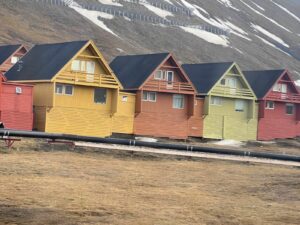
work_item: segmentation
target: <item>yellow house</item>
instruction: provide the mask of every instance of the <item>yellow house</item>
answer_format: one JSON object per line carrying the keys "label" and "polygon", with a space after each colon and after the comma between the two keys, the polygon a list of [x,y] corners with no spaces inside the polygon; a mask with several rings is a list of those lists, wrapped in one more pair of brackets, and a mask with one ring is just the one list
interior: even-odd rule
{"label": "yellow house", "polygon": [[34,85],[34,115],[35,117],[34,128],[40,131],[59,133],[104,137],[109,136],[114,132],[119,133],[133,133],[133,125],[135,96],[132,94],[119,92],[122,86],[97,48],[93,41],[76,41],[72,42],[35,45],[19,62],[6,73],[7,79],[12,82],[16,82],[29,83]]}

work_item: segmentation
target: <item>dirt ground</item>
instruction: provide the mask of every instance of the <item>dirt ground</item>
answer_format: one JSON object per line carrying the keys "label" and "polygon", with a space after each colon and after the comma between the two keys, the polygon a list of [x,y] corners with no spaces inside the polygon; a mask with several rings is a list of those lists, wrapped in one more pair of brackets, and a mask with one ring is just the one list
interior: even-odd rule
{"label": "dirt ground", "polygon": [[127,152],[103,150],[75,149],[75,151],[67,151],[65,146],[56,147],[53,151],[39,151],[45,148],[41,145],[31,149],[23,143],[22,151],[0,149],[0,224],[24,224],[28,225],[47,224],[74,224],[157,225],[170,225],[179,224],[196,225],[207,224],[211,225],[242,224],[270,224],[274,225],[299,224],[300,218],[300,168],[249,163],[232,162],[217,160],[199,159],[138,153],[131,154]]}

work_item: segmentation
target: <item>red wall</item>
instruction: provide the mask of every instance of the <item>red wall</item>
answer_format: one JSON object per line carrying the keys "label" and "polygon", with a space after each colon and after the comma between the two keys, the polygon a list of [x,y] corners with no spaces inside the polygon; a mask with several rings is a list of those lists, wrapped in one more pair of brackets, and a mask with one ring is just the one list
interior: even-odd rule
{"label": "red wall", "polygon": [[[287,115],[285,110],[286,102],[275,102],[275,109],[273,110],[269,109],[265,109],[264,114],[264,118],[259,118],[258,131],[258,140],[270,140],[278,138],[293,138],[300,135],[300,121],[297,121],[296,114],[300,112],[295,110],[294,115]],[[294,109],[300,110],[299,106]],[[260,107],[264,107],[262,104]]]}
{"label": "red wall", "polygon": [[194,125],[193,121],[189,121],[190,119],[195,121],[197,116],[189,117],[188,114],[188,98],[193,98],[193,95],[186,95],[184,100],[185,105],[184,109],[173,109],[172,105],[173,101],[173,94],[165,93],[157,93],[157,102],[151,102],[141,101],[136,103],[141,105],[141,112],[136,115],[134,123],[134,133],[138,135],[152,136],[157,137],[166,137],[176,139],[185,139],[189,136],[197,136],[194,131],[191,135],[190,132],[192,122],[195,129],[199,131],[198,136],[202,136],[202,123],[197,124],[196,122]]}
{"label": "red wall", "polygon": [[[1,88],[1,94],[0,115],[0,119],[4,124],[5,128],[11,129],[26,130],[32,130],[33,122],[33,88],[30,86],[5,83],[2,83]],[[16,87],[22,87],[22,94],[16,94]]]}

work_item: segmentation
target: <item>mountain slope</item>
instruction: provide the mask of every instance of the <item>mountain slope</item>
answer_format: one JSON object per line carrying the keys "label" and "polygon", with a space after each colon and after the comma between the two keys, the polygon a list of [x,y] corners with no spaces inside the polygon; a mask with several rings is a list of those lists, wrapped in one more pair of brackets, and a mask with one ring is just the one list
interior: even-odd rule
{"label": "mountain slope", "polygon": [[[245,70],[254,69],[263,69],[288,67],[295,77],[300,77],[300,65],[299,60],[300,44],[300,4],[298,0],[216,0],[212,1],[202,0],[140,0],[139,4],[133,3],[129,0],[88,0],[64,0],[69,6],[58,4],[59,0],[0,0],[0,17],[2,21],[0,28],[0,44],[21,42],[30,45],[34,43],[63,41],[83,39],[94,39],[108,60],[119,54],[129,54],[172,51],[179,60],[185,63],[190,63],[216,61],[237,61]],[[195,27],[204,26],[201,30]],[[171,21],[174,25],[170,26]]]}

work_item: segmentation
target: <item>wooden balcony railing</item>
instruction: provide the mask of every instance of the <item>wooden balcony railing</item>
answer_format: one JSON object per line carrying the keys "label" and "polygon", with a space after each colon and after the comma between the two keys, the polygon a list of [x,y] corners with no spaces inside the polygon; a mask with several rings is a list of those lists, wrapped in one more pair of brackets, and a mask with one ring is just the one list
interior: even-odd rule
{"label": "wooden balcony railing", "polygon": [[170,82],[163,80],[151,80],[153,81],[149,81],[143,86],[143,90],[150,91],[163,92],[187,94],[194,94],[195,91],[194,90],[191,84],[187,83],[179,82]]}
{"label": "wooden balcony railing", "polygon": [[90,86],[97,86],[102,87],[100,86],[108,87],[117,88],[118,84],[115,79],[111,75],[101,74],[91,74],[80,72],[69,71],[65,71],[60,74],[56,79],[57,82],[67,83],[74,84]]}
{"label": "wooden balcony railing", "polygon": [[212,94],[225,96],[232,97],[237,97],[252,98],[254,97],[252,93],[249,89],[237,88],[233,88],[226,86],[217,86],[213,89]]}
{"label": "wooden balcony railing", "polygon": [[268,100],[279,101],[291,102],[300,103],[300,95],[298,94],[290,94],[278,92],[271,92],[267,97],[266,99]]}

